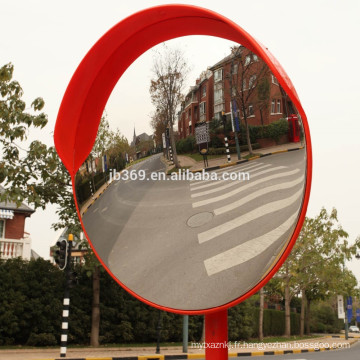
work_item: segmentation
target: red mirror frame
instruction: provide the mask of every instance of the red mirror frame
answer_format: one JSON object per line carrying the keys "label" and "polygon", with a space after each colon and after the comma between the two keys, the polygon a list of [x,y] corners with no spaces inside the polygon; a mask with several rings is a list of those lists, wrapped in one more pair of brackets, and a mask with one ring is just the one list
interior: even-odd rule
{"label": "red mirror frame", "polygon": [[[219,37],[241,44],[263,59],[277,79],[296,107],[302,119],[305,134],[307,157],[306,185],[302,207],[296,227],[289,243],[275,265],[259,283],[244,295],[228,303],[218,307],[200,310],[181,310],[164,307],[148,301],[132,291],[121,283],[111,272],[99,257],[85,231],[85,234],[96,256],[107,271],[121,286],[138,299],[149,305],[165,311],[191,315],[206,314],[227,309],[243,301],[258,291],[271,279],[286,259],[294,245],[304,221],[310,194],[312,171],[312,154],[310,134],[306,116],[294,87],[284,70],[267,48],[257,41],[253,37],[232,21],[208,9],[187,5],[163,5],[146,9],[128,17],[117,24],[101,37],[85,56],[73,75],[62,100],[55,125],[54,140],[57,152],[72,177],[74,198],[76,203],[74,179],[76,173],[89,154],[94,143],[102,114],[108,99],[117,82],[125,71],[139,56],[152,47],[160,43],[174,38],[191,35],[203,35]],[[76,202],[78,216],[83,226],[78,207]]]}

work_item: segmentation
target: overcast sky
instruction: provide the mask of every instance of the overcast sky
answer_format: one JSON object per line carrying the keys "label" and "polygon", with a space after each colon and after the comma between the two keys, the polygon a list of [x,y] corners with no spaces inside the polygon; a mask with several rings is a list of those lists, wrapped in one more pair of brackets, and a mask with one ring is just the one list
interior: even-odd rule
{"label": "overcast sky", "polygon": [[[359,159],[360,149],[360,90],[359,51],[358,40],[360,33],[360,2],[356,0],[339,1],[331,0],[318,1],[245,0],[199,1],[181,2],[205,7],[217,12],[234,21],[269,48],[285,69],[294,84],[308,118],[312,139],[314,164],[312,190],[307,216],[315,216],[323,206],[329,210],[333,207],[337,208],[340,222],[353,241],[360,233]],[[45,110],[49,117],[49,125],[41,131],[32,131],[31,135],[51,145],[53,130],[58,109],[67,85],[75,69],[91,46],[111,27],[129,15],[150,6],[170,3],[174,1],[90,1],[0,0],[1,15],[0,66],[12,61],[15,67],[14,77],[22,85],[28,105],[37,96],[43,97],[46,103]],[[106,108],[111,125],[118,128],[131,142],[134,125],[138,134],[151,131],[148,125],[149,116],[153,110],[148,95],[153,52],[149,51],[136,61],[121,79],[112,94]],[[227,54],[231,43],[224,40],[206,37],[185,37],[176,42],[183,48],[192,70],[188,78],[191,83],[200,72]],[[56,237],[50,226],[56,219],[53,205],[45,211],[38,210],[27,222],[26,228],[31,234],[33,241],[33,249],[46,258]],[[360,260],[354,260],[349,266],[360,280]]]}

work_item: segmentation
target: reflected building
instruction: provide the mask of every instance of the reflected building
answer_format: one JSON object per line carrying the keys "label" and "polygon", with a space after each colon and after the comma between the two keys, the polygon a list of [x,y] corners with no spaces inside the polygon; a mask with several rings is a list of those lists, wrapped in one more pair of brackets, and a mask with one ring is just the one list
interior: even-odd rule
{"label": "reflected building", "polygon": [[224,114],[229,122],[231,118],[231,101],[234,108],[234,115],[244,122],[244,114],[249,126],[264,126],[288,117],[295,112],[295,108],[287,95],[263,60],[243,46],[233,47],[230,54],[202,73],[185,97],[178,115],[178,128],[180,140],[194,134],[195,124],[199,122],[210,122],[213,118],[220,120]]}
{"label": "reflected building", "polygon": [[145,133],[141,133],[139,136],[136,135],[135,126],[134,129],[133,139],[130,145],[130,146],[132,153],[131,153],[133,160],[139,159],[148,155],[154,147],[154,144],[153,137]]}

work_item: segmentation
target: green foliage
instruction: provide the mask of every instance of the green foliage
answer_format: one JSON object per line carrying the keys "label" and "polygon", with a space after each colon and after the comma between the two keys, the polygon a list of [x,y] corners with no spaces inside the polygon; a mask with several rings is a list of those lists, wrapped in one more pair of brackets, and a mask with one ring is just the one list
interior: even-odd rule
{"label": "green foliage", "polygon": [[270,138],[278,142],[281,136],[288,133],[288,121],[285,119],[280,119],[277,121],[273,122],[270,124],[266,126],[264,126],[264,129],[263,136],[266,137]]}
{"label": "green foliage", "polygon": [[61,324],[61,319],[63,288],[64,279],[61,271],[47,261],[40,259],[37,260],[25,261],[19,258],[0,262],[0,293],[2,294],[0,298],[0,345],[11,344],[25,344],[29,342],[51,341],[52,337],[48,334],[58,335]]}
{"label": "green foliage", "polygon": [[311,308],[310,317],[311,321],[310,324],[311,332],[318,333],[339,333],[343,326],[344,325],[343,320],[339,320],[336,312],[329,304],[324,302],[320,302]]}
{"label": "green foliage", "polygon": [[196,151],[196,141],[194,136],[191,135],[184,139],[182,139],[176,142],[176,149],[179,154],[190,153],[192,153],[195,149]]}
{"label": "green foliage", "polygon": [[[225,155],[226,153],[226,148],[224,147],[220,147],[222,148],[209,148],[209,150],[208,154],[211,155]],[[246,145],[241,145],[240,147],[240,151],[243,152],[248,151],[248,146]],[[230,153],[237,153],[236,147],[232,146],[229,146],[229,149]],[[253,150],[259,149],[260,147],[261,146],[257,143],[253,143],[252,146]]]}
{"label": "green foliage", "polygon": [[26,344],[26,345],[31,346],[52,346],[57,345],[57,341],[54,334],[44,333],[37,334],[35,333],[31,333]]}
{"label": "green foliage", "polygon": [[54,147],[49,147],[37,140],[32,141],[29,145],[21,143],[26,141],[31,128],[44,128],[47,123],[47,115],[38,112],[44,107],[44,100],[40,98],[35,99],[31,105],[33,112],[26,112],[26,104],[22,99],[23,91],[19,83],[12,79],[14,68],[12,64],[8,64],[0,68],[0,142],[1,146],[0,165],[0,183],[5,187],[0,196],[0,201],[11,201],[20,204],[26,201],[31,207],[44,209],[49,203],[58,205],[57,213],[59,217],[59,222],[53,225],[55,230],[66,227],[72,232],[79,231],[80,227],[72,194],[71,179],[59,158]]}
{"label": "green foliage", "polygon": [[[285,330],[285,317],[283,311],[276,310],[264,309],[264,319],[263,326],[264,336],[274,336],[278,335],[279,336],[284,334]],[[298,335],[300,332],[300,314],[294,313],[290,313],[291,329],[291,335]],[[254,337],[258,337],[258,329],[259,309],[255,309],[254,312],[254,328],[253,326]]]}
{"label": "green foliage", "polygon": [[253,328],[254,320],[253,315],[254,309],[250,301],[245,301],[229,309],[228,316],[229,340],[234,341],[241,339],[242,340],[247,340],[254,335],[254,330],[254,326]]}

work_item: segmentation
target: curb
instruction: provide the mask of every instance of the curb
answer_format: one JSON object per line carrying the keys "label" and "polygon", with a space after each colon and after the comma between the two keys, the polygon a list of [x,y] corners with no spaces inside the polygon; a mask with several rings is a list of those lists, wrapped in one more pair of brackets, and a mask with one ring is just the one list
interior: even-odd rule
{"label": "curb", "polygon": [[[343,335],[333,335],[332,338],[340,338],[344,339],[346,337]],[[348,336],[348,339],[360,339],[360,336]]]}
{"label": "curb", "polygon": [[[168,355],[143,355],[139,356],[109,357],[91,357],[81,358],[83,357],[76,358],[70,357],[69,360],[169,360],[192,359],[204,359],[206,354],[202,353],[203,354],[190,354]],[[328,348],[310,349],[303,349],[285,350],[263,351],[242,352],[238,353],[229,353],[227,357],[242,357],[257,356],[276,355],[297,354],[315,352],[319,352],[343,349],[343,347],[326,347]],[[49,358],[47,359],[37,359],[40,360],[61,360],[64,358]],[[349,342],[350,347],[359,340],[353,340]],[[337,338],[340,336],[332,336]]]}
{"label": "curb", "polygon": [[[107,190],[109,186],[113,184],[114,180],[110,183],[107,180],[106,183],[106,187],[93,198],[91,203],[84,209],[80,209],[82,210],[80,212],[82,217],[88,210],[102,194]],[[127,170],[133,166],[132,164],[127,167],[121,170],[120,173],[125,170]],[[47,360],[49,359],[44,359]]]}
{"label": "curb", "polygon": [[298,150],[304,149],[304,146],[301,147],[288,149],[275,151],[273,152],[260,155],[257,155],[251,158],[242,160],[238,160],[238,161],[215,166],[206,168],[205,169],[189,170],[193,173],[202,172],[203,170],[206,172],[220,169],[237,165],[244,163],[264,157],[272,155],[286,152],[290,152]]}
{"label": "curb", "polygon": [[104,189],[96,195],[97,196],[93,198],[91,203],[84,209],[82,210],[81,215],[83,216],[88,210],[95,202],[107,189],[112,183],[105,182],[107,183],[106,187],[104,187]]}

